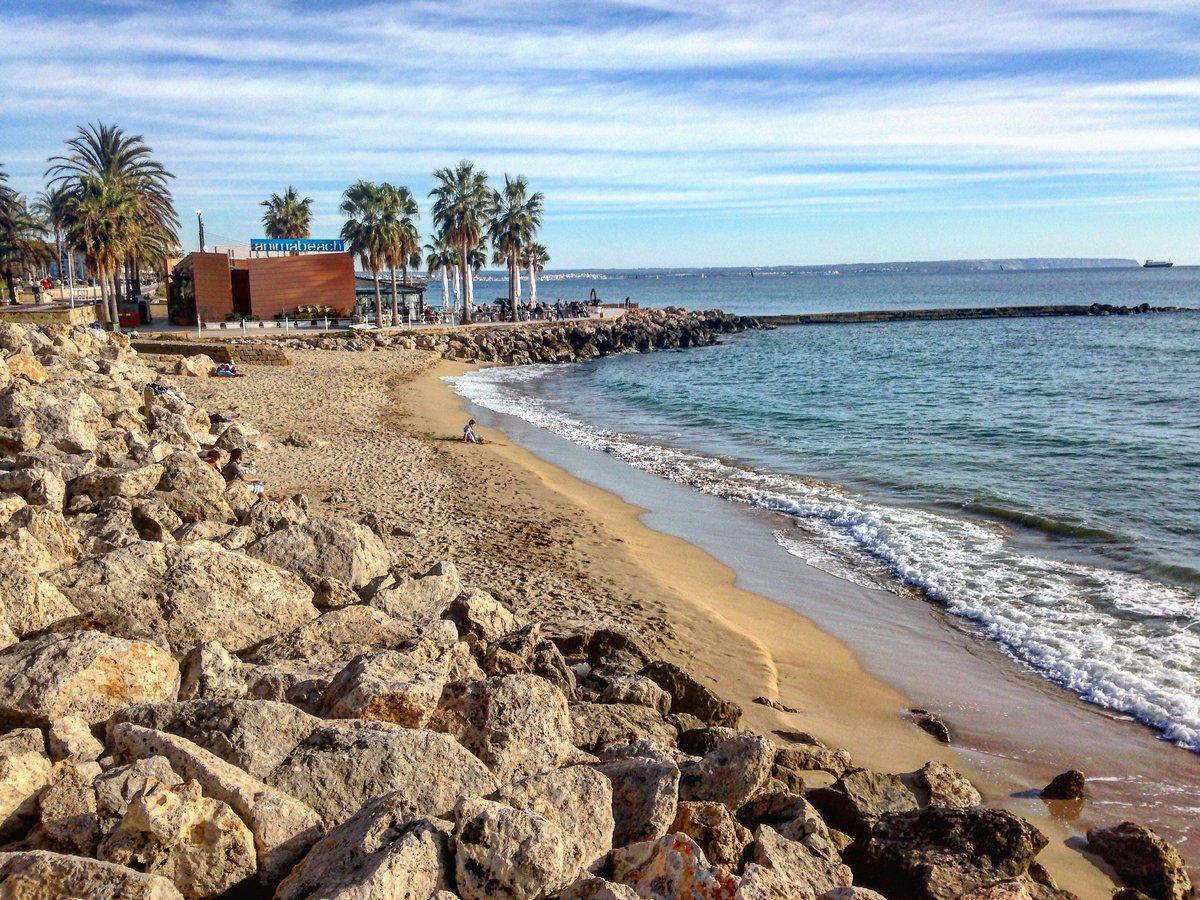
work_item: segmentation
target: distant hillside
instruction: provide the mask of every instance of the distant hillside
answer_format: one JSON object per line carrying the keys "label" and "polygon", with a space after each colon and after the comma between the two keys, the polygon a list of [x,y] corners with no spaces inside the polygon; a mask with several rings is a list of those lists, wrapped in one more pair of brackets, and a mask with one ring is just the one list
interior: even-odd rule
{"label": "distant hillside", "polygon": [[989,259],[842,264],[831,266],[804,267],[799,269],[791,267],[771,267],[788,269],[792,271],[823,271],[836,270],[840,272],[869,273],[918,273],[1043,270],[1056,269],[1139,267],[1139,263],[1132,259],[1104,258],[1014,258],[1010,259]]}

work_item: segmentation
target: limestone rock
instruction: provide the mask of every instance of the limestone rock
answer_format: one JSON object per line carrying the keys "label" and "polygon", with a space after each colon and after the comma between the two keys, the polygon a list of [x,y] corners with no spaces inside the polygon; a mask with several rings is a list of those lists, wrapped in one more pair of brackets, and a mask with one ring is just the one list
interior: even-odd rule
{"label": "limestone rock", "polygon": [[772,870],[783,876],[798,889],[807,889],[819,895],[831,889],[851,885],[852,873],[849,867],[836,860],[829,860],[815,853],[803,843],[786,839],[768,825],[760,825],[756,832],[752,852],[754,861],[759,865]]}
{"label": "limestone rock", "polygon": [[901,780],[909,787],[921,805],[931,805],[947,807],[966,808],[977,806],[982,803],[982,797],[978,791],[965,776],[943,763],[936,761],[929,761],[920,769],[910,775],[901,776]]}
{"label": "limestone rock", "polygon": [[530,675],[511,675],[458,685],[452,696],[443,699],[443,705],[461,717],[461,731],[456,735],[463,745],[485,763],[501,783],[507,783],[579,760],[580,755],[572,743],[572,728],[566,701],[561,692],[543,679]]}
{"label": "limestone rock", "polygon": [[864,884],[889,896],[896,895],[926,900],[948,900],[979,886],[1025,875],[1038,852],[1046,845],[1047,838],[1031,825],[1008,811],[981,808],[953,809],[932,806],[918,811],[885,813],[880,816],[863,847],[861,862],[855,862],[855,871]]}
{"label": "limestone rock", "polygon": [[[737,737],[751,733],[731,728],[707,726],[689,728],[679,733],[678,748],[689,755],[702,757],[711,752],[722,743]],[[689,716],[690,720],[696,718]]]}
{"label": "limestone rock", "polygon": [[391,616],[417,626],[440,617],[462,591],[463,586],[456,567],[451,562],[440,562],[420,578],[402,576],[397,579],[392,579],[369,597],[367,602]]}
{"label": "limestone rock", "polygon": [[47,743],[51,758],[55,761],[88,762],[97,760],[104,752],[104,746],[92,733],[88,722],[78,716],[65,716],[51,721],[47,736]]}
{"label": "limestone rock", "polygon": [[838,779],[848,770],[854,766],[849,751],[839,748],[830,748],[810,734],[802,732],[782,732],[780,736],[796,742],[779,748],[776,759],[776,766],[801,772],[808,771],[826,771]]}
{"label": "limestone rock", "polygon": [[37,812],[37,797],[49,782],[52,766],[46,752],[42,734],[37,728],[14,730],[0,736],[0,841],[9,840],[22,834],[32,824]]}
{"label": "limestone rock", "polygon": [[335,578],[353,587],[359,587],[388,571],[388,551],[376,535],[364,526],[346,519],[332,518],[310,521],[267,534],[246,549],[252,556],[302,575]]}
{"label": "limestone rock", "polygon": [[464,592],[454,599],[443,616],[456,624],[461,637],[486,644],[525,625],[509,609],[485,592],[473,589]]}
{"label": "limestone rock", "polygon": [[489,675],[497,676],[511,674],[533,674],[543,678],[555,685],[568,701],[575,700],[576,682],[574,674],[553,642],[542,637],[540,623],[531,623],[489,642],[481,664],[481,669]]}
{"label": "limestone rock", "polygon": [[1149,828],[1133,822],[1125,822],[1112,827],[1090,829],[1087,834],[1089,852],[1097,854],[1114,869],[1125,884],[1155,898],[1170,900],[1185,900],[1192,895],[1192,884],[1183,860],[1178,851]]}
{"label": "limestone rock", "polygon": [[173,697],[178,689],[179,671],[176,662],[160,647],[137,641],[132,642],[93,631],[62,634],[47,634],[0,650],[0,721],[44,725],[64,716],[77,716],[92,724],[103,722],[115,711],[130,705]]}
{"label": "limestone rock", "polygon": [[655,840],[667,833],[677,814],[680,774],[678,766],[672,762],[651,760],[642,758],[632,758],[600,764],[597,768],[612,783],[612,806],[614,821],[613,845],[619,847]]}
{"label": "limestone rock", "polygon": [[267,779],[286,759],[291,752],[326,723],[288,704],[261,700],[210,699],[138,705],[119,711],[110,722],[110,730],[124,722],[182,737],[259,779]]}
{"label": "limestone rock", "polygon": [[938,716],[924,709],[912,709],[908,711],[912,721],[916,726],[930,735],[940,743],[949,744],[951,740],[951,733],[949,728]]}
{"label": "limestone rock", "polygon": [[722,804],[710,802],[684,802],[679,804],[675,818],[667,830],[671,833],[682,833],[687,835],[703,850],[706,857],[713,863],[732,871],[739,867],[743,852],[753,838],[750,832],[734,819],[727,808]]}
{"label": "limestone rock", "polygon": [[123,722],[112,729],[111,742],[117,756],[130,761],[151,756],[164,756],[174,771],[185,778],[198,780],[206,796],[228,803],[253,833],[260,884],[273,884],[280,880],[322,834],[320,818],[310,807],[290,796],[265,784],[186,739]]}
{"label": "limestone rock", "polygon": [[295,575],[205,542],[172,545],[142,541],[82,562],[53,576],[52,580],[80,610],[130,614],[159,634],[175,653],[183,653],[201,641],[218,641],[231,650],[242,650],[316,617],[317,612],[311,603],[312,591]]}
{"label": "limestone rock", "polygon": [[0,421],[7,421],[7,425],[19,432],[30,431],[40,435],[43,446],[47,444],[67,453],[89,452],[96,449],[98,432],[107,425],[102,416],[100,407],[88,394],[70,386],[62,385],[51,387],[47,385],[39,390],[9,390],[0,396]]}
{"label": "limestone rock", "polygon": [[692,714],[707,724],[736,728],[740,719],[742,710],[736,704],[721,699],[707,687],[676,665],[664,662],[654,662],[644,668],[639,674],[650,678],[673,697],[670,712]]}
{"label": "limestone rock", "polygon": [[815,900],[816,896],[810,889],[795,884],[784,875],[771,869],[749,862],[745,867],[742,879],[734,896],[735,900]]}
{"label": "limestone rock", "polygon": [[722,743],[698,762],[681,768],[680,797],[684,800],[713,801],[722,803],[732,810],[738,808],[765,785],[770,774],[775,755],[775,748],[772,742],[758,735],[746,734]]}
{"label": "limestone rock", "polygon": [[409,626],[367,606],[355,605],[328,611],[258,646],[246,656],[246,661],[259,664],[299,661],[309,665],[335,665],[339,668],[359,655],[378,649],[399,647],[413,640],[416,635]]}
{"label": "limestone rock", "polygon": [[173,374],[194,377],[202,377],[210,375],[215,369],[216,365],[213,359],[204,353],[190,356],[181,356],[175,364],[173,370]]}
{"label": "limestone rock", "polygon": [[613,678],[601,693],[599,699],[600,703],[610,703],[631,704],[644,706],[656,711],[661,716],[667,715],[670,710],[672,699],[670,694],[649,678],[635,675],[623,675]]}
{"label": "limestone rock", "polygon": [[820,857],[833,862],[840,862],[840,849],[817,810],[801,796],[785,792],[760,794],[737,811],[737,820],[752,831],[763,825],[769,826],[785,838],[802,843]]}
{"label": "limestone rock", "polygon": [[1079,770],[1072,769],[1055,776],[1046,787],[1041,790],[1042,799],[1061,800],[1076,800],[1085,798],[1085,775]]}
{"label": "limestone rock", "polygon": [[247,827],[226,803],[203,796],[199,782],[191,781],[177,787],[158,782],[134,799],[117,827],[98,848],[98,858],[169,878],[186,897],[215,897],[256,872],[256,860],[253,836]]}
{"label": "limestone rock", "polygon": [[565,888],[559,895],[559,900],[637,900],[638,894],[631,888],[625,885],[616,884],[594,876],[588,876],[577,881]]}
{"label": "limestone rock", "polygon": [[116,471],[112,470],[100,469],[81,476],[70,484],[71,493],[82,494],[97,502],[113,497],[123,497],[130,498],[147,496],[154,489],[161,479],[164,471],[163,465],[153,463],[148,465]]}
{"label": "limestone rock", "polygon": [[594,753],[611,744],[646,739],[661,747],[674,747],[677,737],[675,729],[661,718],[657,711],[647,706],[628,704],[574,702],[568,705],[576,746],[585,751]]}
{"label": "limestone rock", "polygon": [[363,718],[379,720],[410,728],[423,728],[436,708],[447,678],[447,657],[425,661],[415,660],[409,655],[393,651],[383,651],[356,658],[332,680],[322,700],[322,715],[328,718]]}
{"label": "limestone rock", "polygon": [[612,811],[613,790],[608,778],[590,766],[573,766],[538,775],[530,776],[497,791],[495,799],[519,810],[540,816],[556,825],[563,834],[563,876],[572,880],[599,865],[613,846],[614,822]]}
{"label": "limestone rock", "polygon": [[49,784],[38,797],[39,821],[26,840],[31,848],[93,857],[101,836],[95,793],[91,786],[92,780],[99,771],[94,762],[89,769],[69,763],[58,763],[52,771]]}
{"label": "limestone rock", "polygon": [[173,787],[183,784],[183,780],[172,769],[166,759],[160,756],[151,756],[126,765],[115,766],[104,772],[94,780],[92,785],[96,795],[97,813],[102,835],[111,832],[120,822],[133,800],[144,791],[159,783]]}
{"label": "limestone rock", "polygon": [[817,900],[887,900],[884,896],[868,888],[856,886],[833,888],[821,895]]}
{"label": "limestone rock", "polygon": [[13,514],[4,527],[4,532],[16,541],[16,546],[9,545],[10,556],[17,564],[40,573],[54,571],[79,559],[83,552],[77,533],[70,527],[61,513],[46,507],[25,506]]}
{"label": "limestone rock", "polygon": [[38,900],[54,898],[135,898],[139,900],[182,900],[182,895],[169,880],[156,875],[139,873],[125,867],[96,860],[43,851],[0,853],[0,881],[4,896],[18,900]]}
{"label": "limestone rock", "polygon": [[732,898],[737,890],[739,879],[718,867],[711,866],[699,846],[684,834],[669,834],[655,841],[633,844],[613,851],[611,856],[612,880],[631,887],[642,897],[664,898],[689,898],[693,900]]}
{"label": "limestone rock", "polygon": [[554,895],[573,880],[576,873],[567,872],[565,838],[559,827],[542,816],[516,809],[500,803],[468,796],[457,804],[454,834],[456,880],[460,896],[467,900],[537,900]]}
{"label": "limestone rock", "polygon": [[16,352],[6,357],[4,361],[6,371],[9,376],[15,378],[22,378],[33,384],[42,384],[47,380],[48,374],[44,366],[33,354],[29,345],[24,345]]}
{"label": "limestone rock", "polygon": [[0,471],[0,493],[11,493],[21,497],[28,505],[45,506],[58,511],[63,511],[66,495],[66,487],[63,479],[58,472],[39,466],[23,466],[12,471]]}
{"label": "limestone rock", "polygon": [[916,798],[897,776],[863,769],[852,769],[828,787],[808,791],[805,796],[818,810],[828,825],[856,838],[865,838],[879,817],[885,813],[906,812],[917,808]]}
{"label": "limestone rock", "polygon": [[356,812],[368,798],[400,790],[414,815],[446,816],[461,796],[489,794],[496,789],[496,781],[483,764],[447,735],[420,729],[403,729],[378,723],[331,723],[316,730],[288,756],[266,780],[269,784],[308,803],[330,825],[340,824]]}
{"label": "limestone rock", "polygon": [[39,631],[62,619],[77,615],[80,611],[67,600],[51,581],[16,564],[10,559],[0,558],[0,617],[18,638],[23,638],[33,632]]}
{"label": "limestone rock", "polygon": [[306,900],[315,896],[332,900],[369,900],[373,898],[431,898],[452,884],[452,865],[448,845],[448,824],[435,819],[413,818],[401,791],[370,799],[358,812],[318,841],[279,886],[274,900]]}
{"label": "limestone rock", "polygon": [[[252,531],[256,538],[295,525],[301,525],[308,521],[307,510],[289,498],[281,499],[261,500],[253,505],[246,513],[239,518],[239,525]],[[311,577],[301,572],[302,577],[309,581]]]}
{"label": "limestone rock", "polygon": [[208,521],[232,524],[236,519],[224,498],[226,484],[222,475],[198,457],[196,453],[181,450],[172,453],[162,460],[163,474],[157,486],[157,496],[185,522],[192,523]]}

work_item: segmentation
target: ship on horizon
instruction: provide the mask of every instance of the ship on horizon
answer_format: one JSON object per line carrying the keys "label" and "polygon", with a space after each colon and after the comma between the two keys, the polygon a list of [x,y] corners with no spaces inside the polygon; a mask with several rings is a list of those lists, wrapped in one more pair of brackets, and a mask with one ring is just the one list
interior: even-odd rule
{"label": "ship on horizon", "polygon": [[1142,267],[1147,268],[1168,268],[1173,266],[1173,261],[1169,260],[1161,260],[1147,259]]}

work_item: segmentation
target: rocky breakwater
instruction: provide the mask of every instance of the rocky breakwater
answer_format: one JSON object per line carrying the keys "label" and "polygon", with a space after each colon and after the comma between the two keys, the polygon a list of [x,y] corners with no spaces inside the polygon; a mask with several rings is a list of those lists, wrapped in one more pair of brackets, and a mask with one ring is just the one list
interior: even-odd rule
{"label": "rocky breakwater", "polygon": [[[1011,813],[984,808],[966,777],[939,763],[898,775],[855,768],[849,754],[800,731],[776,741],[740,728],[741,710],[700,680],[615,630],[547,631],[461,578],[451,561],[418,575],[396,570],[369,522],[310,517],[304,497],[263,500],[199,462],[199,448],[243,446],[269,453],[273,442],[243,423],[216,425],[179,390],[157,394],[144,386],[169,380],[138,357],[123,338],[90,331],[0,325],[0,877],[0,896],[91,897],[462,898],[682,898],[1065,897],[1035,858],[1048,839]],[[1088,835],[1118,872],[1150,897],[1185,898],[1191,889],[1179,855],[1143,827],[1121,825]]]}
{"label": "rocky breakwater", "polygon": [[678,309],[634,311],[616,319],[561,322],[532,322],[514,326],[473,326],[468,328],[346,336],[312,336],[282,340],[281,345],[290,349],[357,350],[418,349],[436,353],[448,359],[486,363],[520,364],[578,362],[621,353],[685,348],[713,344],[721,335],[762,327],[754,318],[730,315],[719,311],[695,312]]}

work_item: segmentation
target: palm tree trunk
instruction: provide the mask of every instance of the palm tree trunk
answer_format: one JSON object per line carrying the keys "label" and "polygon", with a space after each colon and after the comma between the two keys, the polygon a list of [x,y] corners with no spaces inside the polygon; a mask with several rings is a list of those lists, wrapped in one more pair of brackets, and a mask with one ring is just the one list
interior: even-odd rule
{"label": "palm tree trunk", "polygon": [[521,299],[522,291],[521,266],[515,253],[512,259],[512,269],[515,282],[515,296],[518,303]]}
{"label": "palm tree trunk", "polygon": [[10,305],[18,305],[16,290],[15,278],[11,264],[5,265],[4,276]]}
{"label": "palm tree trunk", "polygon": [[463,313],[462,318],[462,324],[470,324],[472,316],[473,294],[473,289],[470,264],[468,256],[469,250],[465,244],[462,249],[462,258],[461,262],[463,281],[462,304]]}
{"label": "palm tree trunk", "polygon": [[537,289],[535,271],[535,264],[531,262],[529,268],[530,299],[531,303],[536,305],[537,301]]}
{"label": "palm tree trunk", "polygon": [[[414,312],[414,305],[411,299],[411,295],[406,293],[405,298],[405,316],[406,322],[410,317],[410,313]],[[402,270],[402,282],[406,287],[409,281],[408,274],[408,261],[406,258],[402,263],[401,272]]]}
{"label": "palm tree trunk", "polygon": [[455,306],[461,305],[462,287],[462,283],[461,268],[459,264],[453,265],[453,278],[454,298]]}
{"label": "palm tree trunk", "polygon": [[375,303],[375,324],[377,328],[383,328],[383,311],[382,298],[380,286],[379,272],[376,268],[372,273],[374,283]]}
{"label": "palm tree trunk", "polygon": [[397,324],[399,315],[398,306],[396,271],[395,266],[391,266],[391,306],[392,322],[393,326]]}
{"label": "palm tree trunk", "polygon": [[98,280],[100,287],[100,321],[105,325],[107,331],[110,324],[110,317],[108,303],[108,290],[107,281],[102,272],[97,272],[100,276]]}
{"label": "palm tree trunk", "polygon": [[118,265],[114,265],[111,274],[111,283],[109,295],[109,306],[110,326],[113,331],[120,331],[119,313],[120,307],[120,297],[118,283]]}
{"label": "palm tree trunk", "polygon": [[137,259],[131,256],[129,260],[129,267],[128,271],[131,273],[131,283],[130,298],[131,302],[137,303],[140,299],[141,295],[141,288],[140,265]]}
{"label": "palm tree trunk", "polygon": [[448,267],[442,264],[441,269],[442,292],[441,292],[443,309],[447,307],[449,302],[449,278]]}

